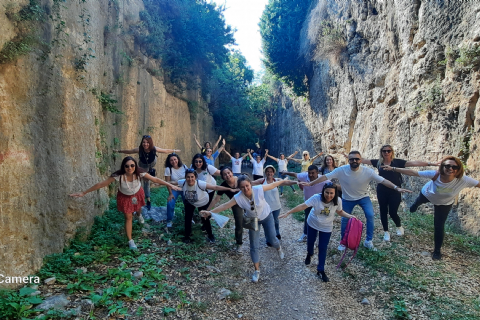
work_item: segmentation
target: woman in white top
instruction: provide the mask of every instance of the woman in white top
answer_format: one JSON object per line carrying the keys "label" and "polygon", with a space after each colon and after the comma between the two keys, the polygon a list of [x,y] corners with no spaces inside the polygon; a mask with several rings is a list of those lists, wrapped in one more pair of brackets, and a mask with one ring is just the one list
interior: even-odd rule
{"label": "woman in white top", "polygon": [[[252,186],[251,179],[247,176],[243,175],[238,178],[237,182],[241,192],[237,193],[230,201],[210,211],[200,211],[201,216],[210,216],[211,213],[218,213],[237,205],[245,211],[245,216],[249,218],[258,218],[258,225],[262,225],[267,239],[278,252],[281,259],[283,259],[284,255],[279,242],[275,235],[275,229],[274,222],[270,207],[265,199],[264,192],[275,188],[281,185],[290,185],[297,182],[284,180],[279,181],[266,185],[262,185]],[[255,269],[252,279],[253,282],[257,282],[260,276],[259,263],[259,242],[260,228],[258,227],[256,231],[249,229],[250,249],[250,253]]]}
{"label": "woman in white top", "polygon": [[268,153],[268,149],[265,149],[265,155],[263,159],[262,159],[260,155],[256,155],[255,160],[253,157],[250,153],[251,150],[247,150],[248,154],[252,159],[251,162],[253,166],[253,180],[256,180],[260,178],[263,178],[263,165],[265,164]]}
{"label": "woman in white top", "polygon": [[[137,248],[132,237],[132,221],[134,212],[140,213],[142,205],[145,205],[145,195],[141,184],[142,178],[162,185],[168,186],[174,190],[181,190],[181,189],[162,180],[145,173],[142,169],[138,167],[137,163],[134,158],[128,156],[123,159],[120,170],[113,173],[108,179],[96,184],[83,192],[70,194],[71,197],[83,197],[88,193],[110,185],[113,181],[119,181],[119,188],[117,194],[117,209],[125,215],[125,229],[130,249],[135,250]],[[143,222],[143,218],[141,218],[139,222]]]}
{"label": "woman in white top", "polygon": [[[199,211],[207,209],[210,203],[209,195],[207,189],[211,190],[228,191],[232,189],[224,187],[210,184],[204,181],[197,179],[198,175],[196,169],[186,169],[185,178],[172,183],[182,187],[185,212],[185,236],[183,240],[184,243],[189,243],[192,241],[190,237],[192,226],[192,219],[196,207]],[[203,217],[201,218],[203,230],[207,232],[207,237],[211,244],[215,242],[215,241],[210,222],[210,217]]]}
{"label": "woman in white top", "polygon": [[[165,170],[164,174],[165,178],[165,181],[170,182],[170,181],[175,182],[185,177],[185,171],[189,168],[184,164],[183,164],[178,154],[172,153],[167,156],[165,163]],[[167,200],[167,228],[171,228],[174,215],[174,210],[177,198],[181,196],[183,200],[183,191],[176,191],[168,188],[169,192],[169,196]]]}
{"label": "woman in white top", "polygon": [[319,238],[318,247],[318,256],[317,275],[325,282],[330,281],[324,271],[325,262],[326,258],[328,245],[333,228],[333,223],[335,216],[335,212],[341,216],[349,219],[355,217],[342,210],[342,200],[338,195],[338,191],[335,184],[330,182],[323,185],[322,193],[316,194],[308,199],[305,203],[299,205],[279,217],[284,218],[292,213],[302,211],[310,207],[313,207],[307,219],[307,256],[305,260],[306,265],[310,264],[312,255],[314,254],[314,245],[318,234]]}
{"label": "woman in white top", "polygon": [[[277,239],[281,241],[281,237],[279,229],[279,222],[278,217],[280,213],[281,205],[279,197],[279,191],[277,187],[272,189],[264,192],[265,199],[269,205],[274,219],[275,230]],[[284,179],[274,178],[275,172],[275,168],[271,165],[269,165],[264,168],[265,178],[253,181],[252,186],[256,181],[259,184],[266,185],[271,184],[275,182],[283,180]],[[267,246],[271,246],[271,244],[267,241]]]}
{"label": "woman in white top", "polygon": [[232,162],[232,169],[233,175],[237,177],[241,175],[242,163],[244,159],[248,156],[248,151],[250,150],[247,150],[247,154],[241,157],[239,152],[235,152],[234,155],[234,157],[232,157],[230,153],[225,150],[224,151],[231,160]]}
{"label": "woman in white top", "polygon": [[[191,168],[194,168],[196,171],[198,176],[198,180],[203,181],[207,183],[212,185],[216,185],[216,179],[212,176],[220,176],[220,170],[213,166],[207,164],[202,154],[196,154],[192,160]],[[215,193],[214,189],[206,188],[208,189],[209,199],[208,204],[210,204],[214,197]]]}
{"label": "woman in white top", "polygon": [[447,156],[441,161],[439,171],[430,170],[422,171],[417,171],[403,168],[393,167],[386,165],[382,166],[382,169],[412,176],[417,176],[432,179],[425,184],[415,202],[410,208],[410,212],[415,212],[421,204],[431,202],[434,206],[434,249],[432,256],[432,260],[441,260],[441,248],[444,238],[444,228],[446,220],[456,197],[462,189],[466,188],[475,187],[480,188],[479,181],[464,175],[463,163],[457,157],[451,156]]}
{"label": "woman in white top", "polygon": [[[286,172],[287,171],[288,161],[298,153],[298,151],[296,151],[285,159],[285,154],[281,153],[280,152],[280,157],[276,158],[270,155],[266,155],[270,158],[277,162],[278,166],[278,176],[280,179],[284,179],[288,177],[287,175],[282,174],[282,172]],[[280,186],[279,190],[280,192],[280,196],[283,196],[283,186]],[[296,192],[293,186],[290,186],[295,194],[295,192]]]}

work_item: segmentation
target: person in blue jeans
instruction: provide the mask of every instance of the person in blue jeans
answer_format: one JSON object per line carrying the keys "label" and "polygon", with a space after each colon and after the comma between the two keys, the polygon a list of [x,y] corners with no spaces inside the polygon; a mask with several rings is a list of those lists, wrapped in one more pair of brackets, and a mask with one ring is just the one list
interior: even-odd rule
{"label": "person in blue jeans", "polygon": [[[174,153],[170,153],[167,157],[165,161],[165,171],[164,175],[165,177],[165,181],[172,182],[177,182],[185,177],[185,171],[188,169],[186,165],[183,164],[178,154]],[[174,215],[174,210],[177,198],[181,196],[183,201],[183,191],[175,191],[168,187],[169,195],[167,201],[167,227],[170,228],[174,225],[172,223]]]}
{"label": "person in blue jeans", "polygon": [[280,245],[279,241],[276,237],[274,221],[269,204],[266,201],[264,192],[271,190],[281,185],[286,185],[297,184],[293,181],[283,180],[264,185],[252,186],[252,182],[248,176],[243,175],[238,178],[237,183],[240,190],[230,201],[217,207],[210,211],[203,210],[199,213],[204,217],[208,217],[212,213],[218,213],[237,205],[245,211],[245,217],[257,220],[258,226],[256,230],[249,229],[250,249],[250,254],[255,270],[252,276],[252,282],[258,282],[260,275],[259,249],[260,227],[262,225],[267,239],[278,252],[280,259],[284,259],[284,254]]}
{"label": "person in blue jeans", "polygon": [[308,208],[312,208],[307,221],[307,255],[304,264],[309,265],[314,252],[314,245],[318,234],[319,239],[318,246],[318,256],[317,275],[321,278],[324,283],[330,281],[325,272],[325,263],[328,245],[333,228],[333,223],[335,216],[335,212],[339,215],[347,219],[354,218],[354,216],[349,214],[342,210],[342,201],[338,196],[338,190],[335,184],[329,182],[324,185],[322,193],[316,194],[303,203],[283,214],[278,218],[284,218],[292,213],[301,211]]}
{"label": "person in blue jeans", "polygon": [[[360,166],[362,159],[361,155],[359,151],[351,151],[348,155],[348,159],[349,165],[345,165],[337,168],[328,174],[319,176],[317,179],[309,183],[303,181],[303,185],[311,186],[322,182],[326,180],[338,179],[342,187],[342,200],[343,210],[347,213],[351,213],[356,205],[360,206],[364,212],[366,219],[367,231],[366,238],[363,245],[368,249],[375,250],[373,243],[374,225],[374,212],[372,203],[368,194],[368,185],[372,180],[394,190],[401,193],[407,192],[411,193],[412,191],[405,189],[399,187],[375,173],[373,169],[364,166]],[[342,239],[349,219],[342,218],[341,229]],[[345,246],[341,245],[337,248],[340,250],[345,250]]]}

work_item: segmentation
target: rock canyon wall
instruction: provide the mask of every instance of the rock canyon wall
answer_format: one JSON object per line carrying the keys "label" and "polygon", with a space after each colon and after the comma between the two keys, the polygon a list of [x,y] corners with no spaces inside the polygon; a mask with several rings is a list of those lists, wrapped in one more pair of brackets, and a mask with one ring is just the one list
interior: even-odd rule
{"label": "rock canyon wall", "polygon": [[[34,26],[36,35],[42,42],[34,47],[33,51],[10,62],[0,64],[0,233],[0,274],[11,276],[26,276],[39,268],[45,255],[60,252],[79,227],[88,227],[92,224],[94,216],[102,213],[108,200],[107,189],[92,193],[80,199],[71,199],[67,194],[81,191],[105,178],[113,171],[118,169],[124,155],[115,155],[112,150],[136,148],[140,143],[142,135],[149,134],[158,147],[182,149],[181,155],[187,162],[198,149],[193,143],[192,134],[196,133],[199,138],[214,141],[213,122],[198,91],[192,90],[175,96],[167,92],[159,62],[146,57],[135,43],[132,31],[139,20],[139,12],[144,9],[142,0],[57,1],[45,0],[40,3],[50,17]],[[18,22],[10,18],[29,4],[29,0],[15,1],[2,0],[0,4],[0,47],[19,36],[21,32]],[[162,177],[164,156],[159,155],[157,169]]]}
{"label": "rock canyon wall", "polygon": [[[275,103],[277,108],[268,116],[267,145],[273,155],[283,152],[289,154],[295,150],[309,150],[311,154],[321,151],[332,154],[344,164],[344,157],[339,153],[358,149],[365,158],[378,158],[380,146],[387,143],[393,146],[399,159],[438,161],[445,155],[456,155],[464,161],[468,175],[480,180],[480,117],[479,93],[480,39],[480,3],[473,1],[436,1],[404,0],[388,1],[320,0],[313,3],[301,34],[303,44],[299,51],[301,56],[312,63],[314,71],[309,80],[309,99],[295,98],[284,87],[278,90]],[[463,227],[474,234],[480,234],[480,207],[478,190],[470,189],[462,192],[455,211]],[[426,180],[406,178],[405,186],[416,191],[415,195],[407,196],[406,203],[410,203]],[[337,29],[342,36],[331,31]]]}

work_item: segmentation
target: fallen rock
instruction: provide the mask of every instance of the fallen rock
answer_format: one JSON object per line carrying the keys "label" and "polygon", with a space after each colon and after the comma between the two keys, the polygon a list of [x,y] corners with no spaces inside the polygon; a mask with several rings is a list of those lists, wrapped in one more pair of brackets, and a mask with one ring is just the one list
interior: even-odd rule
{"label": "fallen rock", "polygon": [[39,286],[37,285],[32,285],[31,287],[32,289],[37,290]]}
{"label": "fallen rock", "polygon": [[67,298],[64,294],[60,294],[60,295],[53,296],[48,298],[41,304],[36,307],[36,309],[47,310],[52,309],[52,308],[56,310],[64,310],[65,306],[69,305],[69,301]]}
{"label": "fallen rock", "polygon": [[135,278],[142,278],[144,274],[143,273],[142,271],[138,271],[134,273],[133,276]]}
{"label": "fallen rock", "polygon": [[36,296],[40,294],[41,294],[41,292],[37,290],[37,291],[31,293],[30,296]]}
{"label": "fallen rock", "polygon": [[422,251],[424,252],[421,252],[421,255],[425,257],[431,256],[430,255],[430,253],[426,251]]}
{"label": "fallen rock", "polygon": [[229,290],[225,288],[221,288],[218,293],[219,300],[222,300],[228,297],[232,292]]}
{"label": "fallen rock", "polygon": [[48,285],[52,285],[56,282],[56,278],[54,277],[50,277],[52,278],[49,278],[45,280],[44,279],[44,284]]}
{"label": "fallen rock", "polygon": [[367,293],[367,289],[363,287],[359,290],[360,295],[361,294],[363,294]]}
{"label": "fallen rock", "polygon": [[213,271],[217,273],[221,273],[221,271],[217,268],[213,266],[208,266],[207,264],[206,268]]}
{"label": "fallen rock", "polygon": [[366,298],[364,298],[361,302],[362,305],[370,305],[370,303],[368,299]]}

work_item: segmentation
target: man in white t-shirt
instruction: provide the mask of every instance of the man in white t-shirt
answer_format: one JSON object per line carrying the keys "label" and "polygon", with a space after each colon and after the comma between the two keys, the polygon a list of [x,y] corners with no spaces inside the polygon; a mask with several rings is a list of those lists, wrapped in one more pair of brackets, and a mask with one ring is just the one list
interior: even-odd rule
{"label": "man in white t-shirt", "polygon": [[235,152],[233,158],[225,149],[224,151],[230,158],[232,162],[232,172],[234,176],[241,176],[242,162],[248,155],[248,153],[241,157],[239,152]]}
{"label": "man in white t-shirt", "polygon": [[[369,249],[375,249],[372,241],[374,232],[374,212],[372,203],[368,194],[368,186],[371,180],[384,185],[401,193],[413,191],[400,188],[391,182],[376,174],[374,170],[364,166],[360,166],[362,155],[357,151],[351,151],[348,156],[349,165],[345,165],[337,168],[328,174],[320,176],[315,180],[309,183],[302,183],[305,185],[312,186],[327,180],[338,179],[342,187],[342,194],[343,210],[349,214],[351,214],[355,206],[359,205],[364,212],[367,223],[367,230],[366,239],[363,245]],[[349,219],[342,217],[341,231],[343,236]],[[337,248],[340,250],[345,250],[345,246],[341,245]]]}
{"label": "man in white t-shirt", "polygon": [[[317,165],[310,165],[307,172],[303,172],[299,173],[285,171],[281,173],[288,176],[296,177],[299,182],[303,182],[310,183],[311,181],[315,181],[318,177],[318,173],[319,173]],[[322,193],[323,185],[331,181],[326,180],[311,186],[304,186],[303,190],[304,194],[304,200],[306,201],[316,194]],[[307,220],[311,211],[312,207],[308,207],[308,208],[304,210],[305,215],[304,226],[304,230],[302,236],[297,240],[300,242],[307,242]]]}

